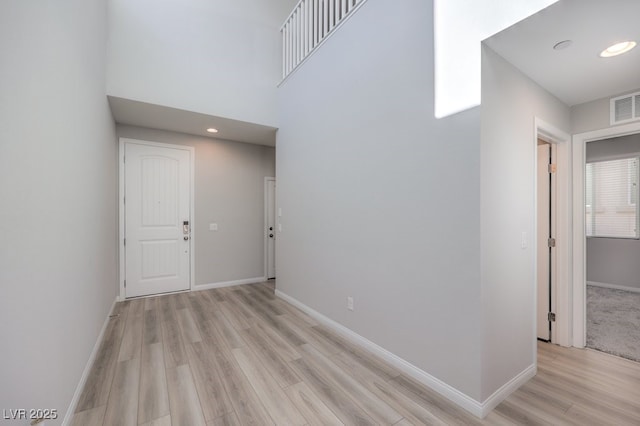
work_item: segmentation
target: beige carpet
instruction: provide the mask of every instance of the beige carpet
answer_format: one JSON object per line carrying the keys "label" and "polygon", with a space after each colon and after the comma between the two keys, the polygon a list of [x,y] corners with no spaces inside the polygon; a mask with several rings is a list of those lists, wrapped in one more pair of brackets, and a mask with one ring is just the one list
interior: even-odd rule
{"label": "beige carpet", "polygon": [[587,347],[640,362],[640,293],[591,286],[587,286]]}

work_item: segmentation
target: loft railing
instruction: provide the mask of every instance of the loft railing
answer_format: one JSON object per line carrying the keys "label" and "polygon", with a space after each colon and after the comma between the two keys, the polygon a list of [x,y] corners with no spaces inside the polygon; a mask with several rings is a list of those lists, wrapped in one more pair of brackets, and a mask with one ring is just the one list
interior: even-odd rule
{"label": "loft railing", "polygon": [[317,48],[340,23],[367,0],[300,0],[286,20],[280,30],[282,35],[283,49],[283,80],[304,61],[307,56]]}

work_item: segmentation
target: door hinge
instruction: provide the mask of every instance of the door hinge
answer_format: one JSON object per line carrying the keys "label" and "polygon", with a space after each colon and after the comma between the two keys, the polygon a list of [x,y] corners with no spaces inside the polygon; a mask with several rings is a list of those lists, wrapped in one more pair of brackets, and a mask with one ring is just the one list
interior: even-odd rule
{"label": "door hinge", "polygon": [[122,245],[126,246],[126,238],[124,238],[124,244]]}
{"label": "door hinge", "polygon": [[556,314],[552,312],[549,312],[548,315],[548,321],[551,322],[555,322],[556,320]]}
{"label": "door hinge", "polygon": [[124,280],[124,286],[126,289],[126,280]]}
{"label": "door hinge", "polygon": [[557,172],[557,168],[556,164],[549,164],[548,167],[548,173],[552,174]]}
{"label": "door hinge", "polygon": [[548,247],[551,248],[555,247],[556,245],[556,239],[554,238],[549,238],[548,241]]}

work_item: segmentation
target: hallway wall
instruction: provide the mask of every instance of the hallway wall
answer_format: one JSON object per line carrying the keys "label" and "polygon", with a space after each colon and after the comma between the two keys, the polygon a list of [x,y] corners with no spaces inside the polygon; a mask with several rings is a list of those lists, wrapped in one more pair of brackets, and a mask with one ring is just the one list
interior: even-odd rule
{"label": "hallway wall", "polygon": [[[537,284],[535,279],[536,203],[536,154],[535,117],[569,134],[570,125],[570,111],[568,107],[530,79],[488,47],[483,45],[482,62],[482,90],[481,185],[481,264],[483,312],[483,399],[489,397],[507,382],[535,364],[536,337],[535,306]],[[522,247],[523,233],[526,247]]]}
{"label": "hallway wall", "polygon": [[[277,250],[278,289],[416,366],[471,398],[480,398],[480,377],[479,158],[480,117],[478,108],[440,120],[434,117],[433,68],[433,4],[420,0],[370,0],[280,87],[276,164],[278,179],[278,205],[282,210],[282,233],[278,233]],[[354,311],[346,309],[347,296],[354,297]]]}
{"label": "hallway wall", "polygon": [[0,70],[0,259],[0,400],[2,409],[57,409],[59,417],[46,425],[61,424],[94,345],[116,295],[117,179],[114,163],[118,157],[115,130],[105,94],[107,4],[106,0],[62,0],[51,2],[9,0],[0,2],[0,51],[3,55]]}

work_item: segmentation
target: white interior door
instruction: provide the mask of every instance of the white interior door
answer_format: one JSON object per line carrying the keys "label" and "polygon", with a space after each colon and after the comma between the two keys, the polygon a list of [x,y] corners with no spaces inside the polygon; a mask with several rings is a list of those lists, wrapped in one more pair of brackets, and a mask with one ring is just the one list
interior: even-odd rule
{"label": "white interior door", "polygon": [[125,147],[124,187],[125,233],[125,297],[132,297],[190,289],[190,240],[191,218],[190,214],[191,174],[191,152],[187,150],[126,142]]}
{"label": "white interior door", "polygon": [[275,200],[276,182],[272,179],[267,181],[266,193],[266,223],[267,253],[267,279],[276,278],[275,263],[275,247],[276,225]]}
{"label": "white interior door", "polygon": [[553,216],[552,211],[552,179],[553,175],[550,171],[552,148],[550,144],[542,143],[537,146],[538,153],[537,176],[537,281],[537,338],[548,341],[551,339],[551,331],[548,313],[552,312],[551,307],[552,263],[551,252],[549,245],[549,239],[552,235]]}

